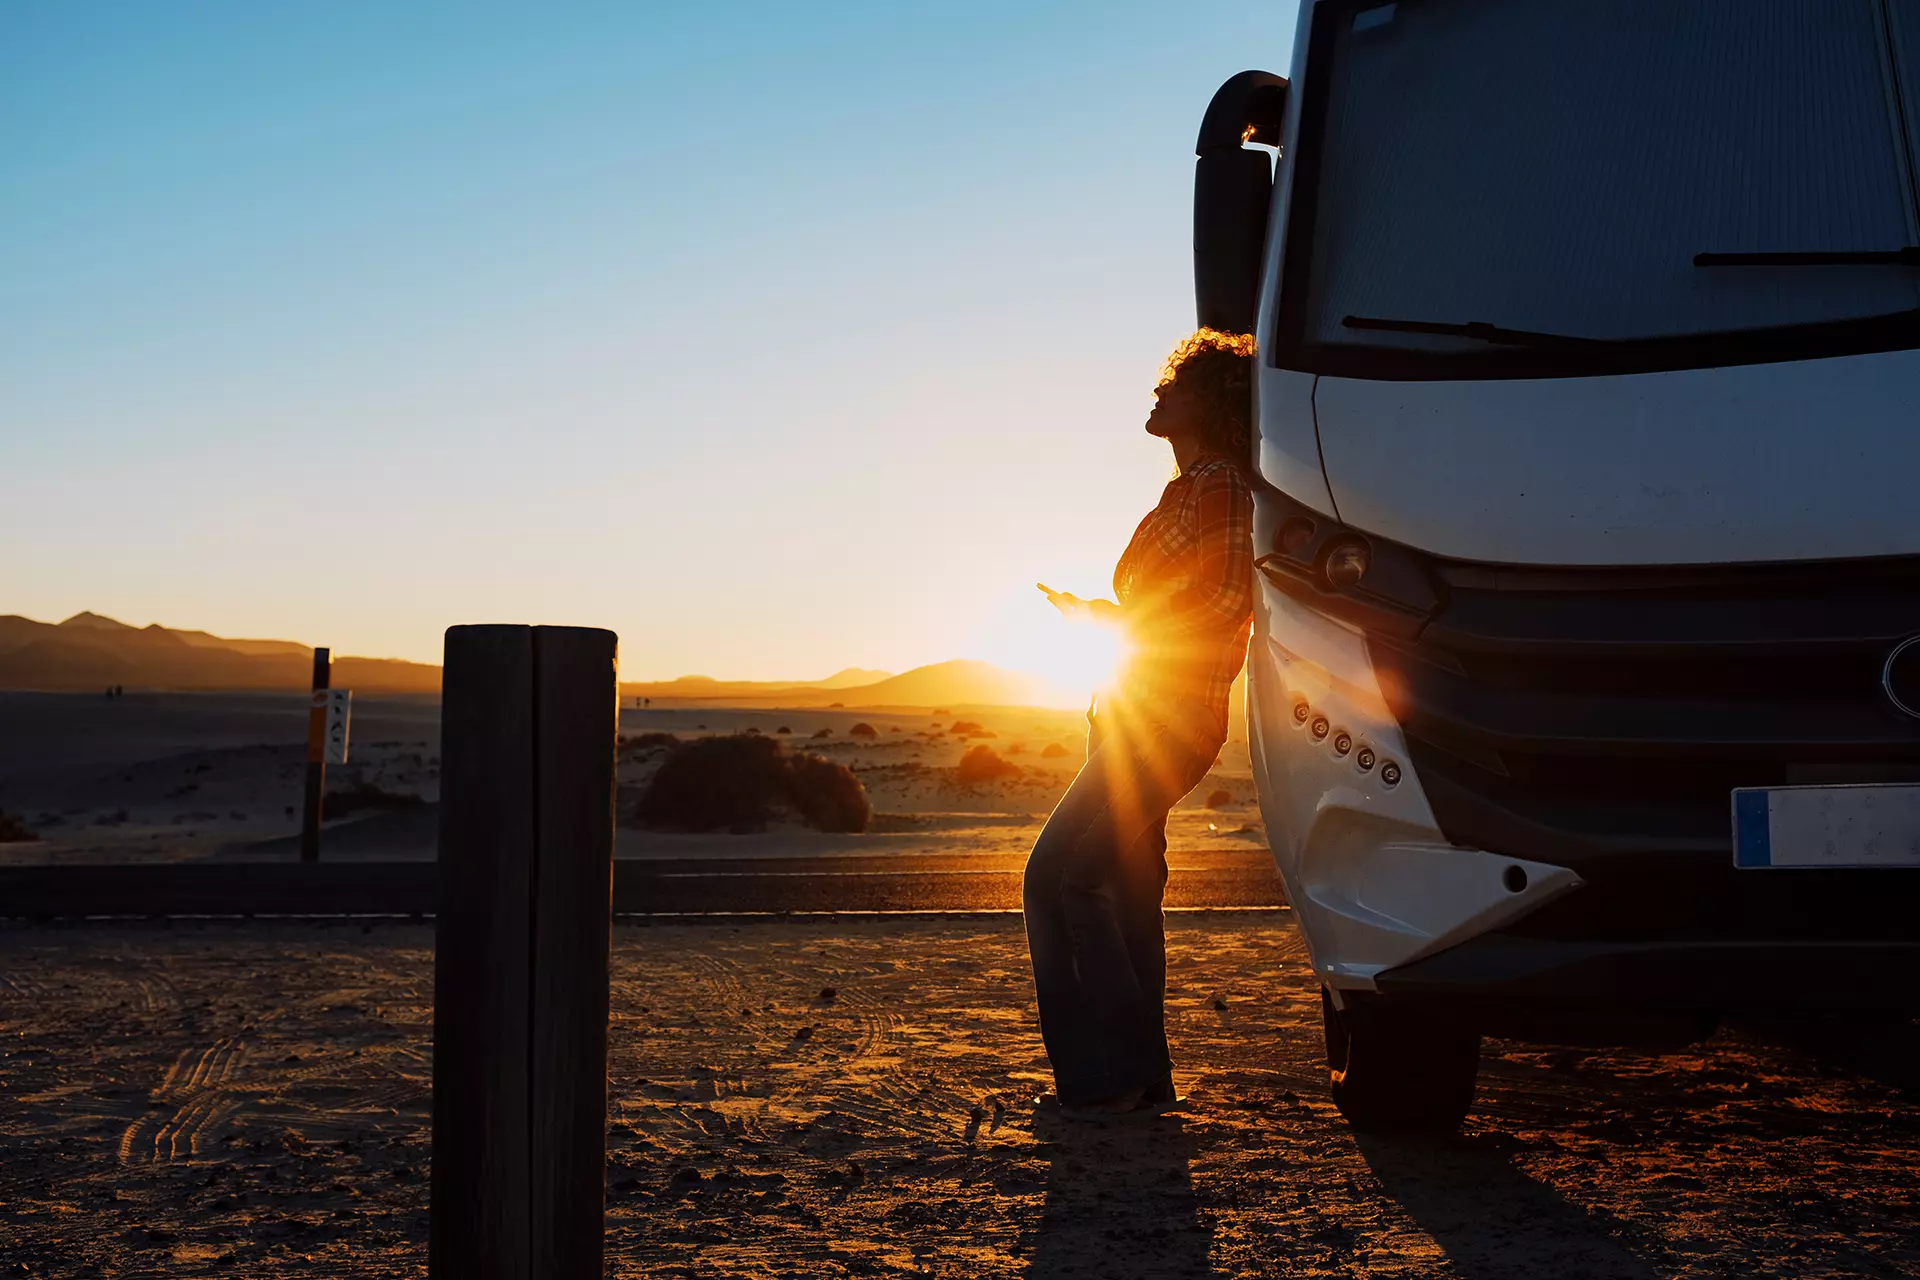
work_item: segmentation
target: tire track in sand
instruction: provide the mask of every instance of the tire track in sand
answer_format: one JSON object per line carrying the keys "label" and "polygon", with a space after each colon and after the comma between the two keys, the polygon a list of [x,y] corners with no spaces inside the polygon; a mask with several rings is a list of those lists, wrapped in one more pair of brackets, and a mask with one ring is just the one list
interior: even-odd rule
{"label": "tire track in sand", "polygon": [[172,1111],[163,1118],[155,1111],[132,1122],[123,1133],[117,1152],[122,1163],[160,1163],[199,1156],[208,1134],[237,1111],[240,1104],[227,1087],[246,1060],[249,1044],[243,1035],[230,1035],[204,1047],[183,1050],[149,1096],[154,1102],[175,1102]]}

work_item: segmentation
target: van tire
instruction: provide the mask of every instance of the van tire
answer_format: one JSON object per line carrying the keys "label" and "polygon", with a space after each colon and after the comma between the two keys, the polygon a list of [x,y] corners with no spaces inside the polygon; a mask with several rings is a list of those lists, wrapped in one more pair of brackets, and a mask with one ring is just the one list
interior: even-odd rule
{"label": "van tire", "polygon": [[1333,1101],[1355,1131],[1367,1133],[1448,1133],[1457,1129],[1472,1105],[1480,1046],[1479,1030],[1420,1010],[1377,1000],[1351,1001],[1345,1012],[1336,1008],[1329,990],[1322,986],[1323,1027]]}

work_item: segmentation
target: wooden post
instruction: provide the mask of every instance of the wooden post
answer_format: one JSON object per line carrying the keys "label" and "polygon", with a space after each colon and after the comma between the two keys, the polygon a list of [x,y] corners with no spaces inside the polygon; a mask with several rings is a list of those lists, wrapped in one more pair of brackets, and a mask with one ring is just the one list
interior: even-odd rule
{"label": "wooden post", "polygon": [[300,854],[301,862],[317,862],[319,858],[320,827],[323,817],[325,777],[325,733],[327,717],[326,691],[330,688],[330,649],[318,646],[313,652],[312,691],[310,698],[305,789]]}
{"label": "wooden post", "polygon": [[604,630],[556,627],[464,626],[447,631],[442,696],[441,805],[436,934],[430,1273],[437,1280],[599,1280],[603,1273],[606,1048],[615,758],[617,637]]}

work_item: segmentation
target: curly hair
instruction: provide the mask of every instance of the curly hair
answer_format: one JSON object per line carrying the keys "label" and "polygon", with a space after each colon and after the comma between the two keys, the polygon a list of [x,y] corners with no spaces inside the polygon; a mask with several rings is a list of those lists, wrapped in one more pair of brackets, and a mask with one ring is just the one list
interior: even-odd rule
{"label": "curly hair", "polygon": [[1176,385],[1195,397],[1203,411],[1202,443],[1245,469],[1252,466],[1252,395],[1254,340],[1252,334],[1232,334],[1203,327],[1177,345],[1164,365],[1155,394]]}

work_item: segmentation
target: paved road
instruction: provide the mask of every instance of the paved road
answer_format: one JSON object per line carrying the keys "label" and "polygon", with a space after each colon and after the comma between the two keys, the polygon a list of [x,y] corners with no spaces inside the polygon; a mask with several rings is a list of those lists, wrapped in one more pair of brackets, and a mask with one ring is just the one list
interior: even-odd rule
{"label": "paved road", "polygon": [[[615,864],[614,910],[621,915],[687,915],[734,913],[1016,910],[1020,905],[1021,859],[1007,856],[905,855],[746,859],[621,860]],[[429,914],[433,909],[436,867],[427,862],[304,864],[275,863],[198,863],[0,868],[0,915],[27,917],[94,915],[262,915]],[[1282,905],[1284,897],[1269,854],[1244,849],[1179,853],[1172,858],[1166,902],[1171,909],[1267,908]]]}
{"label": "paved road", "polygon": [[[955,855],[710,861],[623,862],[620,911],[637,914],[737,911],[951,911],[1018,910],[1021,896],[1020,859]],[[1285,900],[1269,854],[1233,850],[1188,852],[1172,859],[1165,903],[1173,909],[1275,907]]]}

